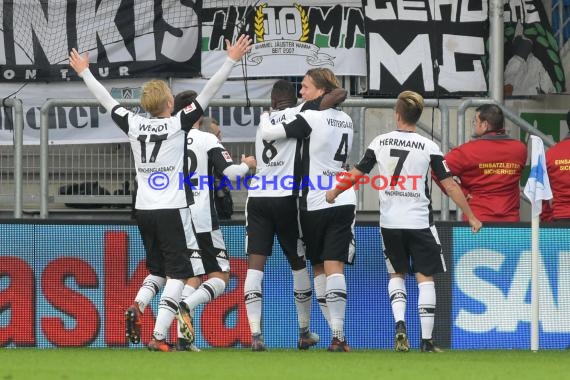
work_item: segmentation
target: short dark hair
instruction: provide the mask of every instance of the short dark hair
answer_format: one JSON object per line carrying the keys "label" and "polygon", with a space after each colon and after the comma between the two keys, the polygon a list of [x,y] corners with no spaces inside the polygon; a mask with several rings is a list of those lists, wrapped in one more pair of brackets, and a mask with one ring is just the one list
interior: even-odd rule
{"label": "short dark hair", "polygon": [[185,107],[192,103],[196,98],[198,94],[195,91],[191,90],[187,90],[177,94],[174,99],[174,107],[173,114],[177,113]]}
{"label": "short dark hair", "polygon": [[286,80],[280,79],[274,83],[271,93],[271,104],[272,108],[278,109],[282,109],[295,106],[297,102],[296,90],[292,84]]}
{"label": "short dark hair", "polygon": [[502,111],[500,107],[494,104],[484,104],[475,109],[479,114],[479,120],[482,122],[487,121],[492,128],[491,131],[497,131],[504,130],[504,116]]}

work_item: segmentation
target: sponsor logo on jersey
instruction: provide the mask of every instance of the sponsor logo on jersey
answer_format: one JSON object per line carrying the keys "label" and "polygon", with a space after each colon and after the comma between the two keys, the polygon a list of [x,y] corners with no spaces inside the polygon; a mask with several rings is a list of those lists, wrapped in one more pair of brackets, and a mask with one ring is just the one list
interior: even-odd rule
{"label": "sponsor logo on jersey", "polygon": [[186,114],[188,114],[196,110],[196,107],[194,103],[192,103],[187,106],[183,108],[183,112]]}
{"label": "sponsor logo on jersey", "polygon": [[231,155],[226,151],[224,151],[223,150],[222,155],[226,161],[227,162],[233,162]]}

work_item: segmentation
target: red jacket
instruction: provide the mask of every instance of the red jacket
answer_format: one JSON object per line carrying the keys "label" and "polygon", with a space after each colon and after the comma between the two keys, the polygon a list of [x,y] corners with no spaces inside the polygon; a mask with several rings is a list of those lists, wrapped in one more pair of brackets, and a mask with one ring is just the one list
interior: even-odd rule
{"label": "red jacket", "polygon": [[452,150],[445,156],[445,160],[452,174],[460,179],[460,184],[476,217],[483,222],[515,222],[520,220],[519,212],[520,206],[520,190],[519,186],[522,170],[526,164],[527,154],[527,148],[525,144],[504,134],[488,133],[481,137],[466,143]]}
{"label": "red jacket", "polygon": [[552,208],[553,220],[564,219],[570,218],[570,135],[563,140],[550,148],[546,152],[546,165],[551,187],[553,193]]}

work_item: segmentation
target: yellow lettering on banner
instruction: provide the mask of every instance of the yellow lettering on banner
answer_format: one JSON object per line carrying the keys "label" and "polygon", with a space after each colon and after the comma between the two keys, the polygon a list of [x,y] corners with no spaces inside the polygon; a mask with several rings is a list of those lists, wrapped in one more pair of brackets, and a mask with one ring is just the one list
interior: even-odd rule
{"label": "yellow lettering on banner", "polygon": [[558,159],[560,160],[555,160],[555,165],[557,165],[570,164],[570,159]]}
{"label": "yellow lettering on banner", "polygon": [[561,171],[570,171],[570,165],[566,165],[564,166],[560,166],[559,169]]}

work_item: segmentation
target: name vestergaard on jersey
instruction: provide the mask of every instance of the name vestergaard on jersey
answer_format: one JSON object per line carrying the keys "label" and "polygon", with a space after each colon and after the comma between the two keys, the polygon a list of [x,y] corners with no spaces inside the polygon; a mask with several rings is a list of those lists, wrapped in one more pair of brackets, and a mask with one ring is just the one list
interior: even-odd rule
{"label": "name vestergaard on jersey", "polygon": [[167,125],[167,124],[154,125],[144,124],[140,124],[139,127],[139,131],[144,132],[160,133],[168,130]]}
{"label": "name vestergaard on jersey", "polygon": [[416,141],[407,140],[403,140],[392,138],[386,138],[382,140],[379,140],[379,145],[385,145],[390,146],[401,147],[417,149],[425,150],[425,143]]}
{"label": "name vestergaard on jersey", "polygon": [[334,119],[330,118],[325,119],[327,120],[328,125],[333,127],[340,128],[346,128],[353,129],[353,124],[351,121]]}

